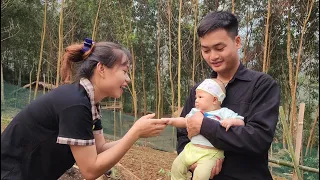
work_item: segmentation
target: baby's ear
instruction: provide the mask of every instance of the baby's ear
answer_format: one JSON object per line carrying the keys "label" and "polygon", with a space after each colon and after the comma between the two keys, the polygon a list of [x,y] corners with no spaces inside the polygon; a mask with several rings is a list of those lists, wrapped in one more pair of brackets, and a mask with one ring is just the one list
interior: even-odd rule
{"label": "baby's ear", "polygon": [[217,104],[218,102],[218,98],[214,96],[213,99],[213,104]]}

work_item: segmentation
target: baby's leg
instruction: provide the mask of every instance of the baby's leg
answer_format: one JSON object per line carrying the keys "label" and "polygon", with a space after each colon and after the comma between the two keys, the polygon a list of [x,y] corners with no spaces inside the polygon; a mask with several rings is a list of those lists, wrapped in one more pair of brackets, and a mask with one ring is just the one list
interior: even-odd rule
{"label": "baby's leg", "polygon": [[193,180],[206,180],[210,179],[211,172],[213,167],[215,167],[216,163],[216,161],[218,158],[216,159],[207,159],[201,160],[197,162],[197,166],[194,171],[193,176]]}
{"label": "baby's leg", "polygon": [[183,150],[176,158],[174,161],[172,165],[171,172],[171,180],[185,180],[187,176],[188,166],[186,165],[185,158],[185,150]]}
{"label": "baby's leg", "polygon": [[171,180],[186,180],[187,178],[187,174],[189,167],[203,157],[201,154],[197,153],[198,149],[202,150],[200,148],[193,145],[192,145],[190,141],[185,147],[184,149],[178,156],[174,161],[172,165],[171,172]]}
{"label": "baby's leg", "polygon": [[216,161],[219,159],[223,159],[224,157],[224,152],[220,150],[214,149],[216,150],[210,150],[210,152],[208,152],[207,156],[204,157],[198,161],[197,162],[197,166],[193,174],[193,180],[206,180],[210,179],[212,168],[216,166]]}

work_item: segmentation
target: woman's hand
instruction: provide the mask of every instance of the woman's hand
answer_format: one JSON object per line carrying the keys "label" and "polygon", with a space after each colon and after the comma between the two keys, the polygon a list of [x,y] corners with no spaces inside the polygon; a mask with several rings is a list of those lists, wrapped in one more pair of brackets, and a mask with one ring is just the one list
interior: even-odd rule
{"label": "woman's hand", "polygon": [[156,136],[160,135],[160,134],[168,124],[168,120],[166,119],[151,119],[155,116],[154,112],[153,114],[150,114],[143,116],[133,124],[132,130],[137,134],[139,138],[144,138]]}

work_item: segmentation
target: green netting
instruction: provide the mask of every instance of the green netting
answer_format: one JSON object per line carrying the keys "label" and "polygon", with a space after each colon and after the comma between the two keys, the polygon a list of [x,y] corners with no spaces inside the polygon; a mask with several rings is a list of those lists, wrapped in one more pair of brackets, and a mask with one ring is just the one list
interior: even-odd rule
{"label": "green netting", "polygon": [[[133,124],[134,122],[134,117],[132,116],[127,115],[118,111],[104,110],[102,110],[102,124],[104,128],[104,133],[108,136],[106,137],[117,139],[125,134]],[[157,149],[167,151],[174,151],[175,149],[176,133],[172,131],[175,129],[171,127],[166,127],[166,128],[161,134],[159,137],[154,137],[145,139],[139,141],[143,144],[145,143],[149,146],[151,146]]]}

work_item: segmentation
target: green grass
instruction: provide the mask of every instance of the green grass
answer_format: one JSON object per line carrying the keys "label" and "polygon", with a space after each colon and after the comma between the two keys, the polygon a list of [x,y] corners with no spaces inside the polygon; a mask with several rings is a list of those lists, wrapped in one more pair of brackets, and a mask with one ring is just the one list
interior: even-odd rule
{"label": "green grass", "polygon": [[[306,156],[304,156],[306,149],[305,145],[302,150],[303,158],[303,166],[306,166],[319,169],[319,158],[317,158],[317,149],[315,148],[311,149],[311,153],[310,153]],[[281,143],[273,143],[272,148],[273,146],[273,152],[272,157],[275,159],[279,159],[284,160],[289,162],[293,162],[289,154],[286,150],[284,150]],[[289,175],[293,173],[293,168],[288,167],[284,166],[279,166],[281,167],[273,167],[273,174],[282,177],[292,178]],[[308,180],[318,180],[319,178],[319,174],[310,172],[303,171],[303,179]]]}

